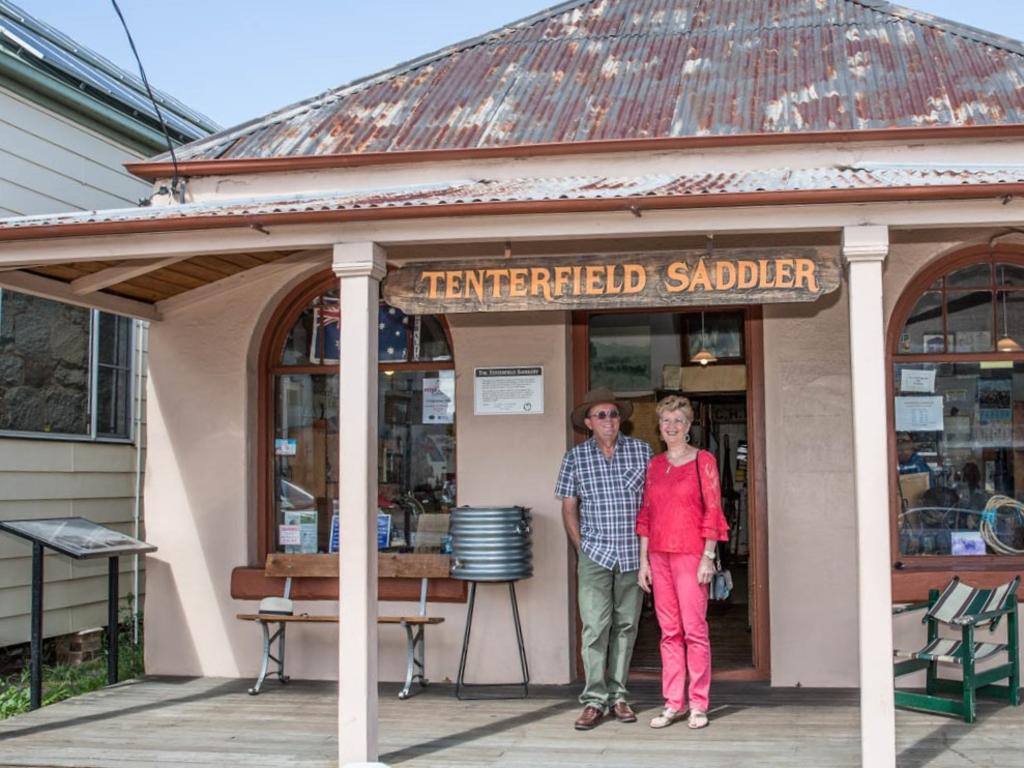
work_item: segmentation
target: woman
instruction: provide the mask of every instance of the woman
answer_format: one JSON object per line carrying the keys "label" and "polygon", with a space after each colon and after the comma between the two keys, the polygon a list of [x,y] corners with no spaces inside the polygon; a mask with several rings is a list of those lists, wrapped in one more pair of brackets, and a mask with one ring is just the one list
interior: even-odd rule
{"label": "woman", "polygon": [[[693,410],[688,398],[672,395],[661,400],[656,407],[660,432],[668,450],[654,457],[648,465],[644,498],[635,529],[640,539],[639,587],[649,593],[653,587],[656,612],[662,635],[660,643],[665,710],[650,722],[651,728],[662,728],[684,718],[689,710],[688,726],[695,729],[708,725],[711,661],[707,619],[708,587],[713,575],[717,541],[728,541],[728,527],[722,511],[716,457],[689,444]],[[689,676],[689,708],[683,697]]]}

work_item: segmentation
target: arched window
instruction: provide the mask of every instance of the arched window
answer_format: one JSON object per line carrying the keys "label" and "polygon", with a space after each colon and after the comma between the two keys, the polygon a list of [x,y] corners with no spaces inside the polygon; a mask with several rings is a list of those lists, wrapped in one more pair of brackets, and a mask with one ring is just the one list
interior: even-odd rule
{"label": "arched window", "polygon": [[897,569],[954,571],[1018,569],[1024,562],[1024,347],[1024,252],[1006,246],[973,248],[932,265],[914,279],[895,308],[888,338],[891,361],[890,440],[893,462],[894,553]]}
{"label": "arched window", "polygon": [[[316,278],[293,292],[279,309],[268,330],[261,353],[260,503],[259,552],[320,553],[335,551],[337,540],[333,534],[341,468],[337,467],[339,430],[350,428],[363,429],[363,424],[339,424],[338,410],[339,341],[341,317],[336,278],[330,274]],[[447,512],[455,503],[455,376],[451,345],[444,322],[432,316],[412,317],[382,302],[379,309],[378,542],[382,552],[439,552],[447,550]]]}

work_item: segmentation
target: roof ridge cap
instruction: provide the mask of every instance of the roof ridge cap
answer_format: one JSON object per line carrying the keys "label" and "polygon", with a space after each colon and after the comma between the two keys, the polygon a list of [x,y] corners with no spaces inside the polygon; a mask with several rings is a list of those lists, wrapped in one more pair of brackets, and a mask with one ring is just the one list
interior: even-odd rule
{"label": "roof ridge cap", "polygon": [[994,47],[1006,50],[1012,53],[1024,56],[1024,42],[1019,40],[953,20],[883,0],[845,0],[875,11],[891,15],[903,20],[930,27]]}

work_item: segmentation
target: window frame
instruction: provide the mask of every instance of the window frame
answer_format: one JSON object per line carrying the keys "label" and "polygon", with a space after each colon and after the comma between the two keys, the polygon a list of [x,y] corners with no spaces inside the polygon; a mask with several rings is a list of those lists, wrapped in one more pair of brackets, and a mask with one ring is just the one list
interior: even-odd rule
{"label": "window frame", "polygon": [[[988,587],[1003,583],[1024,570],[1024,555],[989,555],[967,558],[950,555],[900,555],[899,550],[898,516],[900,509],[897,463],[897,434],[895,428],[895,365],[903,363],[938,363],[949,362],[972,363],[995,360],[1024,363],[1024,352],[1000,352],[994,347],[999,325],[993,328],[993,350],[989,352],[901,353],[897,351],[900,337],[911,312],[923,294],[931,289],[937,280],[964,267],[980,264],[1006,263],[1024,267],[1024,247],[1006,244],[976,246],[958,250],[924,266],[904,287],[889,317],[886,341],[887,444],[888,448],[889,486],[890,558],[893,575],[893,599],[899,603],[926,598],[929,589],[943,588],[954,573],[968,573],[972,585]],[[993,312],[997,311],[995,294],[993,296]],[[947,314],[944,297],[943,318]]]}
{"label": "window frame", "polygon": [[[94,308],[85,308],[89,310],[88,369],[88,403],[86,417],[89,433],[72,433],[0,429],[0,439],[25,439],[91,443],[134,444],[138,438],[136,390],[135,382],[139,372],[139,361],[136,353],[139,341],[139,322],[133,318],[127,318],[130,322],[130,332],[128,338],[128,356],[129,364],[127,368],[129,386],[126,392],[128,433],[125,437],[98,434],[97,427],[99,396],[99,337],[100,315],[104,311]],[[0,288],[0,318],[3,312],[4,294],[12,289]],[[58,303],[67,303],[48,297],[35,297]],[[110,313],[103,313],[117,317],[125,317]],[[104,365],[109,369],[117,366]]]}
{"label": "window frame", "polygon": [[[295,288],[278,304],[264,330],[259,353],[257,402],[258,418],[256,453],[257,477],[255,562],[262,569],[267,555],[274,551],[273,458],[269,447],[274,428],[274,380],[276,376],[291,374],[340,374],[340,363],[304,365],[280,365],[279,360],[293,325],[313,300],[324,293],[338,287],[338,279],[331,270],[313,276]],[[447,370],[455,370],[455,351],[448,323],[444,315],[437,315],[451,354],[449,360],[424,362],[414,361],[378,363],[378,371],[413,372]],[[390,579],[381,582],[379,599],[418,599],[419,580]],[[464,601],[466,592],[465,583],[453,580],[432,580],[431,599]],[[432,583],[452,581],[451,585]],[[454,454],[457,467],[457,442]]]}

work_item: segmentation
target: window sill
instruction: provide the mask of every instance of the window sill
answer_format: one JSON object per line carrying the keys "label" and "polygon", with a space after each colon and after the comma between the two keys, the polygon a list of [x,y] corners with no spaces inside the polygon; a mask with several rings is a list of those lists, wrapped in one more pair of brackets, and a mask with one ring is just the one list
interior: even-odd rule
{"label": "window sill", "polygon": [[946,586],[954,575],[959,575],[972,586],[989,588],[1008,582],[1017,575],[1024,575],[1024,557],[977,558],[972,562],[965,562],[965,558],[937,557],[935,561],[922,562],[923,558],[916,558],[903,561],[903,567],[894,569],[892,573],[893,603],[915,602],[926,600],[930,589],[940,590]]}

